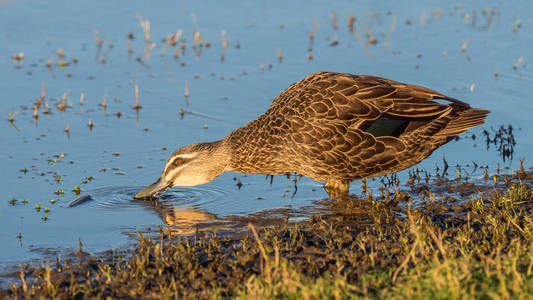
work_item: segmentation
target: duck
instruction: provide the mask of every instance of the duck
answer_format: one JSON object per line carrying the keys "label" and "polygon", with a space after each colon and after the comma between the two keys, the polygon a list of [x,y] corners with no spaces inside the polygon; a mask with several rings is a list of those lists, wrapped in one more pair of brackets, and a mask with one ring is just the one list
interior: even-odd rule
{"label": "duck", "polygon": [[186,145],[170,155],[159,178],[136,194],[134,198],[145,198],[154,197],[175,186],[192,186],[204,184],[225,172],[274,175],[278,174],[297,173],[317,181],[324,182],[324,188],[330,197],[337,197],[348,194],[350,182],[398,172],[418,164],[435,150],[470,128],[483,124],[490,111],[472,107],[467,103],[444,95],[431,89],[416,85],[403,83],[375,76],[330,72],[316,72],[291,85],[275,98],[266,112],[254,120],[231,132],[221,140]]}

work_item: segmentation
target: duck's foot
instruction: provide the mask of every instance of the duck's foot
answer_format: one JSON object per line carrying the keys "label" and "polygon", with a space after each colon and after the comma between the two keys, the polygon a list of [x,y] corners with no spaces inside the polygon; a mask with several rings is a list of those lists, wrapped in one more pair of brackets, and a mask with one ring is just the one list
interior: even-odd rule
{"label": "duck's foot", "polygon": [[349,192],[349,182],[337,180],[330,180],[325,183],[324,188],[328,194],[329,198],[334,198],[347,197]]}

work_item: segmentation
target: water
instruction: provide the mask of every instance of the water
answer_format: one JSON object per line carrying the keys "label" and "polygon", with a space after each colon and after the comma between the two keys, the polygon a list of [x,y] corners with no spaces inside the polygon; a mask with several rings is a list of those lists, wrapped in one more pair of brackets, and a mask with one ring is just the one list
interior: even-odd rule
{"label": "water", "polygon": [[[183,234],[192,234],[199,228],[216,230],[224,227],[232,216],[241,216],[271,209],[309,207],[326,195],[320,183],[302,177],[294,196],[294,181],[277,175],[272,182],[261,175],[225,174],[202,186],[172,189],[156,201],[133,200],[133,195],[158,177],[169,154],[180,146],[197,142],[218,140],[264,112],[279,92],[310,73],[321,70],[377,75],[396,80],[425,86],[491,111],[486,124],[469,131],[477,139],[465,138],[445,145],[419,166],[431,170],[442,165],[444,156],[453,173],[457,164],[472,172],[473,161],[495,173],[496,164],[515,170],[520,157],[530,162],[533,137],[527,133],[533,126],[530,115],[533,105],[528,88],[533,84],[529,54],[533,46],[533,6],[530,2],[451,3],[439,6],[413,0],[395,8],[385,1],[338,1],[331,7],[317,1],[264,1],[244,3],[161,1],[155,5],[140,1],[78,1],[75,6],[68,1],[0,1],[0,116],[0,153],[2,157],[0,216],[0,264],[11,265],[30,259],[51,259],[66,249],[77,248],[79,237],[86,251],[94,252],[125,245],[133,241],[137,231],[154,232],[161,224]],[[493,134],[502,125],[506,127],[513,125],[516,143],[512,158],[505,159],[493,144],[486,150],[483,129]],[[177,47],[170,47],[161,55],[167,36],[181,29],[186,42],[185,54],[177,59],[173,56]],[[41,108],[35,121],[32,108],[44,85],[51,114],[44,114]],[[150,22],[152,50],[138,62],[147,45],[137,15]],[[198,60],[192,47],[195,28],[212,46],[202,49]],[[360,31],[363,43],[348,31],[347,22],[350,13],[356,16],[355,28]],[[67,207],[71,200],[88,194],[93,198],[74,207]],[[140,110],[135,111],[135,84],[139,87]],[[222,62],[222,29],[228,45]],[[368,28],[377,45],[368,44],[365,34]],[[11,55],[24,51],[23,61],[14,60]],[[317,25],[313,45],[309,41],[309,33]],[[353,182],[351,192],[360,192],[360,182]],[[103,45],[98,49],[94,33],[95,28]],[[337,18],[337,31],[332,26],[332,12]],[[64,93],[67,109],[59,111]],[[8,113],[17,113],[12,124],[8,120]],[[522,55],[524,60],[517,68],[512,69]],[[80,195],[73,191],[77,185],[81,188]],[[338,46],[330,46],[337,35]],[[63,49],[64,57],[59,57],[58,49]],[[481,176],[480,168],[471,176]],[[313,59],[307,59],[311,46]],[[278,61],[278,48],[284,60]],[[189,97],[184,96],[187,81]],[[519,18],[521,25],[512,30]],[[181,118],[180,108],[187,112]],[[468,40],[463,53],[460,48]],[[63,60],[68,66],[58,66]],[[79,104],[83,92],[84,104]]]}

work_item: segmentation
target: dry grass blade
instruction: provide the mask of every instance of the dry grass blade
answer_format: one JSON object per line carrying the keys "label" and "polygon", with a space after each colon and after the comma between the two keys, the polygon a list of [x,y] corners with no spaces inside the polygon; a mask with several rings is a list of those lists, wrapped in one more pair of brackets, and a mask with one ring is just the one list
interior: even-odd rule
{"label": "dry grass blade", "polygon": [[149,44],[151,43],[151,36],[150,23],[148,20],[144,20],[139,13],[137,13],[137,17],[140,25],[145,37],[146,43]]}
{"label": "dry grass blade", "polygon": [[257,232],[254,225],[250,223],[249,222],[248,227],[252,232],[257,242],[262,256],[266,263],[267,262],[269,261],[269,258],[263,245],[262,241],[261,241]]}

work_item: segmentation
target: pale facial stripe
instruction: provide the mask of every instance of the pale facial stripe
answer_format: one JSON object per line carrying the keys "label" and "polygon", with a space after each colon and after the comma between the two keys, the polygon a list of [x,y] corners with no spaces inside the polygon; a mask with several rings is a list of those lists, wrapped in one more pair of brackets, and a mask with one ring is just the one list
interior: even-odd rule
{"label": "pale facial stripe", "polygon": [[165,177],[165,180],[169,181],[173,181],[174,177],[180,172],[183,167],[184,166],[180,166],[170,170],[169,171],[164,177]]}
{"label": "pale facial stripe", "polygon": [[188,159],[196,157],[199,154],[197,153],[184,153],[186,154],[181,154],[175,157],[177,158]]}

